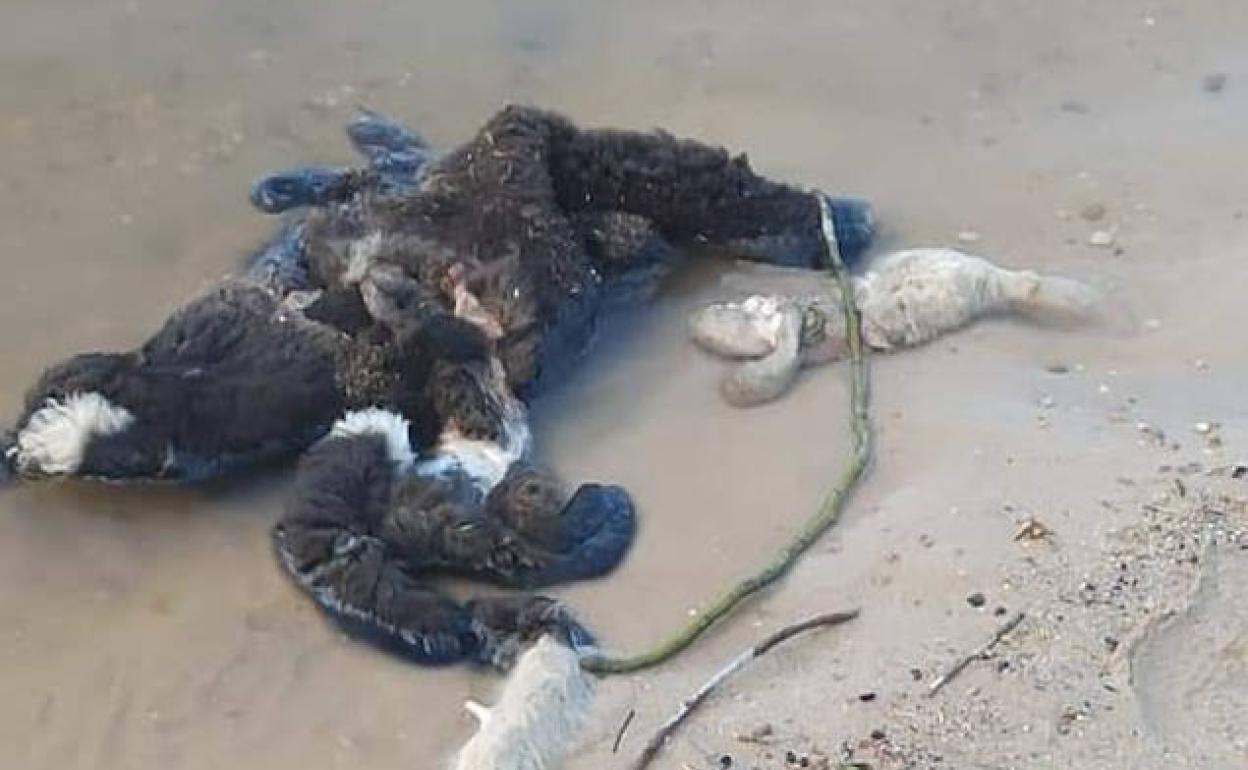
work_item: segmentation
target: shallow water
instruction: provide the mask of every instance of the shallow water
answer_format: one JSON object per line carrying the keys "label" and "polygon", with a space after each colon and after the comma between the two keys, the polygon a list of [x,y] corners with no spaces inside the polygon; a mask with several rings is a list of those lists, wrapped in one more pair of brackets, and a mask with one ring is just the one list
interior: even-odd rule
{"label": "shallow water", "polygon": [[[0,293],[0,413],[10,414],[43,364],[73,351],[132,346],[176,306],[233,267],[274,225],[249,209],[245,192],[253,176],[291,163],[349,161],[339,129],[356,103],[394,114],[442,145],[463,137],[504,101],[538,102],[592,124],[663,128],[745,149],[762,172],[876,200],[891,243],[946,245],[968,228],[983,234],[976,248],[1007,263],[1063,270],[1113,286],[1140,317],[1166,321],[1154,335],[1063,335],[999,323],[876,366],[882,444],[878,469],[847,524],[869,544],[823,572],[794,576],[788,601],[822,612],[852,598],[888,602],[888,588],[854,578],[878,557],[869,542],[918,527],[979,532],[935,515],[959,496],[984,503],[996,493],[1046,498],[1062,460],[1092,451],[1091,467],[1117,473],[1116,445],[1105,445],[1095,392],[1073,389],[1070,429],[1036,440],[1030,422],[1048,361],[1089,361],[1089,378],[1114,376],[1179,425],[1215,409],[1232,424],[1247,375],[1235,328],[1242,328],[1244,153],[1247,5],[1233,1],[1135,3],[819,0],[595,3],[276,0],[268,2],[7,0],[0,8],[0,246],[6,273]],[[281,506],[286,474],[200,490],[118,490],[78,485],[26,486],[0,494],[0,746],[11,768],[428,767],[469,732],[459,702],[491,684],[467,671],[414,669],[342,639],[280,575],[268,551],[267,530]],[[620,320],[578,378],[535,409],[538,447],[569,480],[617,480],[636,494],[644,517],[636,550],[615,577],[563,591],[613,646],[632,648],[669,630],[716,588],[764,558],[813,507],[842,457],[845,383],[835,368],[810,374],[784,403],[747,413],[728,410],[714,393],[720,367],[685,343],[684,311],[713,291],[706,270],[680,278],[654,310]],[[691,682],[675,675],[634,680],[607,698],[666,709]],[[1125,253],[1087,247],[1080,206],[1105,202]],[[942,617],[885,615],[884,625],[864,625],[859,646],[897,639]],[[758,633],[745,623],[715,636],[690,677]],[[1175,368],[1203,358],[1219,378],[1173,382]],[[936,573],[921,583],[930,594],[961,590],[964,580]],[[1216,70],[1232,74],[1224,94],[1202,92],[1201,77]],[[1018,456],[1009,470],[981,465],[985,453]],[[997,544],[985,534],[968,534],[972,555]],[[1170,291],[1181,268],[1185,292]]]}

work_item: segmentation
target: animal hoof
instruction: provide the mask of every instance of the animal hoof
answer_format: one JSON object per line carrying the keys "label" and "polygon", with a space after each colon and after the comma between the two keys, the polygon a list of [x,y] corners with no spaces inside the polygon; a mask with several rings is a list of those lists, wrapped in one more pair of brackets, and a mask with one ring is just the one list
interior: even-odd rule
{"label": "animal hoof", "polygon": [[308,167],[279,172],[262,178],[253,184],[249,196],[253,206],[266,213],[277,214],[299,207],[324,205],[332,201],[337,191],[341,188],[346,172],[335,169]]}
{"label": "animal hoof", "polygon": [[479,652],[483,660],[502,670],[509,669],[524,642],[532,642],[547,633],[574,649],[591,648],[595,645],[594,637],[574,616],[566,606],[549,597],[531,596],[499,597],[470,601],[467,608],[484,631],[484,641]]}
{"label": "animal hoof", "polygon": [[558,526],[559,530],[557,541],[548,545],[559,552],[549,563],[529,576],[529,585],[542,585],[594,578],[606,574],[616,567],[627,552],[635,535],[636,521],[634,504],[626,491],[618,486],[583,484],[562,509]]}
{"label": "animal hoof", "polygon": [[830,199],[831,214],[841,260],[847,266],[853,265],[870,246],[875,236],[875,226],[873,210],[870,204],[865,200],[847,197]]}
{"label": "animal hoof", "polygon": [[394,120],[368,110],[362,110],[347,125],[346,132],[350,141],[357,151],[367,158],[371,165],[379,170],[401,175],[412,175],[429,159],[428,145],[422,137]]}

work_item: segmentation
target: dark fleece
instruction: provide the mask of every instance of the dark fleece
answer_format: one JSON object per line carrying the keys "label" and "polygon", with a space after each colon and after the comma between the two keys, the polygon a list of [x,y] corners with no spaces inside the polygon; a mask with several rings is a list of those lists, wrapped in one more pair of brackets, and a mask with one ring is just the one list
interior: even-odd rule
{"label": "dark fleece", "polygon": [[469,266],[469,287],[507,332],[498,349],[513,387],[524,396],[561,377],[590,345],[601,309],[623,283],[631,294],[645,295],[679,253],[666,244],[721,244],[737,255],[793,265],[816,266],[824,255],[816,201],[806,193],[756,176],[744,156],[731,157],[725,150],[663,134],[579,129],[558,115],[530,108],[508,107],[489,120],[474,139],[435,162],[417,191],[400,195],[378,193],[363,187],[342,205],[332,205],[314,213],[307,228],[312,275],[325,284],[335,283],[345,270],[350,242],[371,232],[383,235],[378,258],[400,264],[422,283],[436,286],[453,263]]}

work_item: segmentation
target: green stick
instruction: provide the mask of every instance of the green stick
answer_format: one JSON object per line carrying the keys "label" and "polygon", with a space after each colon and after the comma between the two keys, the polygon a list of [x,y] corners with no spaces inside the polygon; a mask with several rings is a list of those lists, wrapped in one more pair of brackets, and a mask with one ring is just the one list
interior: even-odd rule
{"label": "green stick", "polygon": [[664,663],[687,648],[714,624],[729,614],[744,600],[774,583],[786,574],[802,554],[839,520],[846,500],[864,475],[871,458],[872,434],[869,407],[869,379],[861,335],[860,321],[847,271],[839,253],[828,198],[821,192],[816,192],[830,270],[838,287],[846,325],[851,373],[851,404],[850,425],[853,441],[852,454],[837,483],[827,494],[816,513],[772,560],[759,571],[736,584],[713,601],[709,607],[683,628],[650,650],[628,657],[588,656],[581,663],[586,670],[601,675],[630,673]]}

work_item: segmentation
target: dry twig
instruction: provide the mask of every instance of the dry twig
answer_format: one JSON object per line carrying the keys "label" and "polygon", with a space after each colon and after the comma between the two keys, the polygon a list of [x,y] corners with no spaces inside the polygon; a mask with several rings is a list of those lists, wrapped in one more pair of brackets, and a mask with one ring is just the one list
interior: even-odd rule
{"label": "dry twig", "polygon": [[993,649],[999,643],[1019,625],[1025,617],[1025,613],[1019,612],[997,630],[989,640],[974,651],[960,659],[949,671],[932,682],[927,693],[929,697],[933,696],[942,688],[958,675],[972,662],[977,659],[985,658]]}
{"label": "dry twig", "polygon": [[634,763],[630,766],[630,770],[644,770],[653,760],[680,725],[726,680],[754,660],[784,642],[808,630],[841,624],[858,616],[857,609],[848,611],[824,614],[781,629],[738,655],[718,671],[692,695],[683,702],[677,712],[659,727]]}
{"label": "dry twig", "polygon": [[630,726],[636,715],[635,709],[630,709],[617,732],[612,747],[612,754],[618,753],[620,746],[628,728]]}

